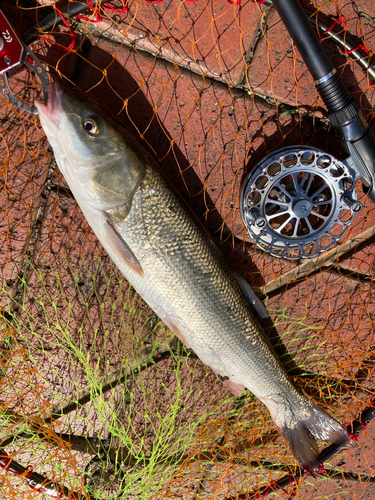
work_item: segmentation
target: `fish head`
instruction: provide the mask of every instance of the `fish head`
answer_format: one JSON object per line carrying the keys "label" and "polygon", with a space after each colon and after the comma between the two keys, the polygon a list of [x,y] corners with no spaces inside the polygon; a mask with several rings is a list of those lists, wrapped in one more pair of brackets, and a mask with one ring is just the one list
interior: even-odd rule
{"label": "fish head", "polygon": [[79,203],[89,204],[91,209],[104,210],[118,208],[130,203],[143,178],[145,170],[144,166],[143,155],[138,153],[138,147],[130,135],[126,138],[113,126],[84,101],[77,99],[65,91],[56,83],[51,83],[49,90],[49,97],[47,106],[38,100],[34,103],[38,109],[40,121],[54,152],[57,163]]}

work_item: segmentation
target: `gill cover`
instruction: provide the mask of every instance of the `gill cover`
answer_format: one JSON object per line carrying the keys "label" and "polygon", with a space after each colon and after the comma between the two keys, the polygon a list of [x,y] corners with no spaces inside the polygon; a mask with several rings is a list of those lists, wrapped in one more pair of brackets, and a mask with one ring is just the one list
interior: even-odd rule
{"label": "gill cover", "polygon": [[36,102],[41,122],[55,152],[55,156],[60,158],[59,166],[74,194],[78,199],[93,208],[100,210],[107,210],[130,204],[133,196],[144,176],[144,152],[139,152],[135,140],[127,133],[125,138],[106,120],[97,113],[85,102],[79,101],[61,90],[57,83],[52,83],[49,90],[50,96],[47,106],[39,101]]}
{"label": "gill cover", "polygon": [[85,216],[88,222],[109,254],[122,269],[124,265],[138,275],[143,276],[143,269],[136,256],[111,221],[111,213],[119,213],[125,218],[131,207],[132,199],[144,176],[145,170],[144,165],[147,159],[143,150],[125,130],[121,134],[109,123],[84,102],[78,100],[63,91],[55,82],[49,89],[50,95],[47,106],[40,101],[36,101],[42,126],[53,148],[57,163]]}

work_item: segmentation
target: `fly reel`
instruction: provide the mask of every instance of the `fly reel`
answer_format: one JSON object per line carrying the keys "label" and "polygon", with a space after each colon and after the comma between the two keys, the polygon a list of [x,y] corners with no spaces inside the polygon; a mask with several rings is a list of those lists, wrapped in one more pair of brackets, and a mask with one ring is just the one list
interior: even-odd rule
{"label": "fly reel", "polygon": [[240,204],[242,218],[251,236],[260,247],[275,256],[290,259],[311,258],[333,246],[346,232],[355,216],[362,208],[362,204],[357,199],[355,182],[347,166],[336,158],[321,150],[307,146],[291,146],[276,151],[268,155],[258,163],[246,178],[242,189]]}

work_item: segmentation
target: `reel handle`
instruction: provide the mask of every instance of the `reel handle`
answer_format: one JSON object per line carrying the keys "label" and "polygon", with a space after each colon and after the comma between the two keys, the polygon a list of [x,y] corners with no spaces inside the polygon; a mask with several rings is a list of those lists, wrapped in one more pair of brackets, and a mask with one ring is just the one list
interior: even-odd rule
{"label": "reel handle", "polygon": [[375,203],[375,140],[362,113],[358,104],[351,97],[341,78],[325,54],[319,41],[301,5],[299,0],[271,0],[274,6],[278,12],[314,80],[316,87],[328,110],[330,120],[335,129],[336,135],[342,144],[344,149],[349,156],[343,161],[351,171],[354,180],[360,179],[364,185],[364,189],[371,200]]}

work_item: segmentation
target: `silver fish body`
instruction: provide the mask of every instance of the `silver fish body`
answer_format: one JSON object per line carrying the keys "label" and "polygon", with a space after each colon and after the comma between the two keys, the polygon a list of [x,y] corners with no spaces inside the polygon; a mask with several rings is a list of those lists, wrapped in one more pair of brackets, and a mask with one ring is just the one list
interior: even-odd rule
{"label": "silver fish body", "polygon": [[348,435],[344,428],[294,387],[260,326],[250,311],[248,301],[236,274],[159,172],[156,163],[131,136],[120,134],[84,103],[75,100],[53,85],[50,91],[49,105],[36,102],[43,127],[55,153],[56,160],[85,216],[109,255],[126,278],[169,328],[208,365],[212,368],[234,394],[240,394],[245,386],[267,406],[273,419],[289,443],[298,462],[307,472],[319,469],[319,452],[314,436],[319,439],[344,445],[348,443]]}

